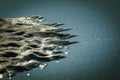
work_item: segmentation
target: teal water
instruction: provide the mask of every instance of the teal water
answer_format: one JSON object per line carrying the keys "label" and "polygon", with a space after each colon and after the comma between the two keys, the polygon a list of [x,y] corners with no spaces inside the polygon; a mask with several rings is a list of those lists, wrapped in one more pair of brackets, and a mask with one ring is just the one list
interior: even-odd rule
{"label": "teal water", "polygon": [[[67,32],[69,32],[77,35],[79,35],[71,40],[79,41],[79,43],[77,44],[70,45],[70,48],[65,51],[71,52],[69,53],[71,54],[67,55],[67,58],[59,60],[62,62],[58,63],[54,61],[47,63],[48,65],[44,70],[40,70],[40,68],[36,68],[30,71],[25,72],[17,74],[16,76],[11,79],[14,80],[120,80],[120,55],[119,57],[120,49],[120,22],[119,24],[120,18],[119,1],[117,0],[111,1],[113,0],[106,0],[102,1],[96,0],[89,1],[85,0],[84,1],[80,0],[29,0],[18,0],[20,1],[14,0],[9,1],[5,0],[1,0],[0,7],[1,12],[0,15],[2,17],[17,17],[29,15],[39,15],[44,16],[47,21],[45,22],[57,22],[64,23],[66,24],[62,27],[71,28],[72,30]],[[27,76],[27,73],[30,73],[30,76]],[[3,80],[10,80],[8,79],[0,79]]]}

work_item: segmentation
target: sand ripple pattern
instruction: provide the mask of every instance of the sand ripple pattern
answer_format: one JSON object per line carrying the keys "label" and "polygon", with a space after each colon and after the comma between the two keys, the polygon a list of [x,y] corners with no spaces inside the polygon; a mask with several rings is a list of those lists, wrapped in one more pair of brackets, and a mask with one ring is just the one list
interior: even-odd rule
{"label": "sand ripple pattern", "polygon": [[25,16],[27,17],[13,18],[0,18],[0,72],[1,76],[10,77],[14,76],[16,73],[25,71],[33,69],[34,67],[38,67],[39,64],[45,62],[51,61],[53,60],[65,58],[65,57],[62,53],[61,49],[59,49],[59,46],[63,46],[71,44],[77,42],[72,42],[67,39],[71,38],[76,36],[62,32],[70,29],[66,29],[58,27],[59,26],[63,25],[64,24],[52,23],[46,23],[46,24],[41,22],[43,18],[44,17],[38,16]]}

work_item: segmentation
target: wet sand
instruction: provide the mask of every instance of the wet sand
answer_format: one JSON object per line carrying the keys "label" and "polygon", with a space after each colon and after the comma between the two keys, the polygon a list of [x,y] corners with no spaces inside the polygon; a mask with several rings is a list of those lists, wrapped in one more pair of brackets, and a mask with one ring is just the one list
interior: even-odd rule
{"label": "wet sand", "polygon": [[[65,55],[64,55],[62,50],[61,50],[63,46],[66,46],[77,42],[68,41],[70,40],[68,39],[74,37],[77,35],[73,35],[66,33],[62,32],[64,31],[71,30],[69,29],[68,29],[57,27],[62,25],[64,24],[52,23],[48,23],[44,24],[41,22],[43,19],[43,17],[39,16],[25,16],[27,17],[13,18],[0,18],[0,78],[7,77],[10,79],[12,77],[16,75],[16,73],[27,71],[32,69],[36,67],[40,67],[42,69],[46,66],[48,65],[43,63],[48,62],[54,60],[58,60],[64,58],[65,58]],[[65,52],[65,54],[68,54],[68,52]],[[67,47],[64,48],[67,49]],[[28,76],[30,75],[29,73]],[[60,61],[56,61],[58,62]]]}

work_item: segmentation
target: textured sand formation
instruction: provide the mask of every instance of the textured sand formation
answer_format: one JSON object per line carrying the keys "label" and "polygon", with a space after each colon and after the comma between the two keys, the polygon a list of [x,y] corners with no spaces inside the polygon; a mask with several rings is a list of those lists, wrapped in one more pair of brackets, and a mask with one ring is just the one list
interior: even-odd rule
{"label": "textured sand formation", "polygon": [[61,55],[62,51],[57,47],[61,46],[70,45],[68,44],[77,43],[75,42],[70,42],[68,39],[75,36],[76,35],[67,34],[61,31],[66,31],[70,29],[59,28],[58,26],[62,25],[63,24],[54,23],[42,24],[42,22],[39,22],[44,18],[40,16],[25,16],[27,17],[13,18],[0,18],[0,76],[12,77],[16,74],[14,73],[26,71],[38,66],[41,63],[50,61],[63,58],[65,57],[62,53]]}

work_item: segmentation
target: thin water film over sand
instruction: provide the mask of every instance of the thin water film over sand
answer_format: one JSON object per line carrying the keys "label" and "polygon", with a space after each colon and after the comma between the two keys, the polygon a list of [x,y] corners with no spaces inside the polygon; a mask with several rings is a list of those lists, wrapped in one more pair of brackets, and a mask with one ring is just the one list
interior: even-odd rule
{"label": "thin water film over sand", "polygon": [[[27,71],[32,69],[36,67],[40,67],[40,69],[42,69],[48,65],[44,62],[50,62],[48,61],[56,60],[56,61],[56,63],[59,63],[61,61],[57,61],[59,59],[65,58],[65,55],[61,53],[64,51],[60,50],[64,47],[65,47],[66,50],[67,48],[66,46],[70,44],[77,43],[75,42],[69,41],[69,38],[75,37],[76,36],[62,32],[70,29],[61,28],[57,26],[60,26],[64,24],[52,23],[46,23],[46,24],[41,22],[43,19],[43,17],[39,16],[25,16],[27,17],[13,18],[0,18],[0,78],[7,77],[10,79],[17,73]],[[69,54],[69,52],[64,52],[65,54]],[[29,72],[26,76],[30,76]]]}

